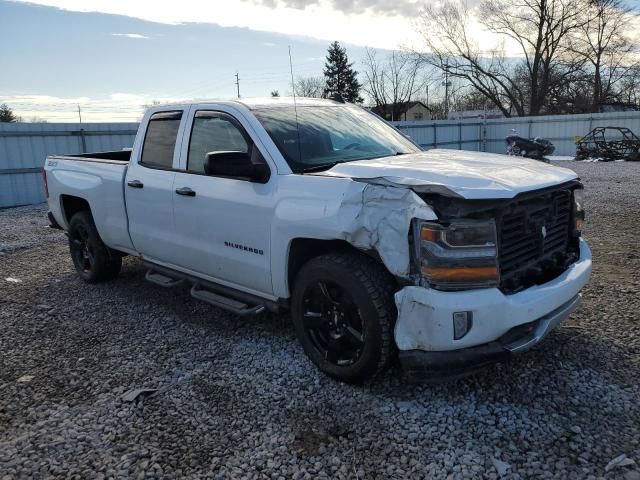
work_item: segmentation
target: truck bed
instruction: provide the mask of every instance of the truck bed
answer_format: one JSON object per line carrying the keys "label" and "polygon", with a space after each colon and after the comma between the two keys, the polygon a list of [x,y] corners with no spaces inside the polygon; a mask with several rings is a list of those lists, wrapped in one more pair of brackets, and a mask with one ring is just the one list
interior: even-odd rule
{"label": "truck bed", "polygon": [[45,163],[49,193],[49,204],[51,212],[59,225],[66,229],[68,228],[68,220],[63,211],[65,203],[70,196],[88,202],[99,234],[107,246],[124,251],[134,248],[129,236],[124,194],[124,183],[131,151],[121,150],[122,151],[90,153],[71,155],[49,156]]}
{"label": "truck bed", "polygon": [[129,148],[125,150],[99,152],[65,155],[55,155],[48,158],[54,158],[79,160],[104,162],[109,163],[113,162],[125,164],[129,162],[132,152]]}

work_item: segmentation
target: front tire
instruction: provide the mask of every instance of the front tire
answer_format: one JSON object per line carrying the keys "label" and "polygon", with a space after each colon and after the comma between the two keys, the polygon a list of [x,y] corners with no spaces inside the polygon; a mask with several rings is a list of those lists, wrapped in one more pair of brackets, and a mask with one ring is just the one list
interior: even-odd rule
{"label": "front tire", "polygon": [[119,274],[122,262],[122,256],[108,248],[102,241],[98,233],[90,212],[82,211],[73,215],[69,224],[69,241],[70,253],[76,270],[80,277],[88,283],[97,283],[113,279]]}
{"label": "front tire", "polygon": [[329,376],[348,383],[359,383],[370,379],[381,373],[389,364],[395,353],[395,346],[393,342],[393,329],[397,315],[393,297],[395,281],[381,265],[370,258],[356,253],[336,253],[316,257],[301,268],[295,283],[292,298],[292,314],[295,332],[307,355],[318,368]]}

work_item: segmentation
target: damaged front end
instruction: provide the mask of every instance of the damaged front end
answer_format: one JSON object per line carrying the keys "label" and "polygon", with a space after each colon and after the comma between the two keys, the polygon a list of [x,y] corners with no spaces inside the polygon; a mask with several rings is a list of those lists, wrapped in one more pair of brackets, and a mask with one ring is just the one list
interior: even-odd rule
{"label": "damaged front end", "polygon": [[403,365],[415,376],[431,378],[457,376],[531,347],[543,338],[579,304],[579,290],[587,283],[591,269],[591,254],[580,234],[583,217],[580,182],[573,181],[537,191],[521,193],[510,199],[490,200],[468,200],[438,184],[431,189],[425,185],[414,188],[396,183],[370,179],[353,183],[361,187],[344,199],[343,206],[352,210],[344,231],[346,240],[358,248],[375,250],[386,267],[404,286],[395,295],[398,316],[395,328],[395,339]]}

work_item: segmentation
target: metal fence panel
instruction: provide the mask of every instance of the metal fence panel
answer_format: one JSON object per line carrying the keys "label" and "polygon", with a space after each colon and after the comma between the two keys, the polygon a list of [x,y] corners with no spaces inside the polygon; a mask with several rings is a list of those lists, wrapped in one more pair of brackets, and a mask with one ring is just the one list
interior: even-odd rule
{"label": "metal fence panel", "polygon": [[506,153],[505,137],[511,134],[513,129],[522,136],[532,138],[537,136],[548,139],[556,146],[555,155],[575,156],[575,141],[577,137],[583,136],[597,126],[627,127],[640,136],[640,112],[611,112],[611,113],[502,118],[483,121],[476,119],[457,121],[418,121],[394,122],[395,126],[408,135],[417,143],[426,148],[446,148]]}
{"label": "metal fence panel", "polygon": [[69,123],[0,123],[0,208],[39,203],[45,200],[40,173],[47,155],[70,154],[115,150],[132,147],[137,129],[138,123],[93,123],[89,124]]}
{"label": "metal fence panel", "polygon": [[[94,124],[50,123],[0,123],[0,208],[21,205],[39,203],[45,200],[40,174],[46,155],[80,153],[94,151],[106,151],[132,147],[137,129],[138,123],[98,123]],[[564,115],[533,117],[521,117],[486,120],[407,121],[393,123],[402,131],[424,148],[444,148],[504,153],[506,149],[504,139],[514,129],[522,136],[531,137],[540,136],[553,142],[556,147],[555,155],[575,155],[575,137],[584,135],[597,126],[625,126],[640,135],[640,112],[613,112],[600,114]]]}

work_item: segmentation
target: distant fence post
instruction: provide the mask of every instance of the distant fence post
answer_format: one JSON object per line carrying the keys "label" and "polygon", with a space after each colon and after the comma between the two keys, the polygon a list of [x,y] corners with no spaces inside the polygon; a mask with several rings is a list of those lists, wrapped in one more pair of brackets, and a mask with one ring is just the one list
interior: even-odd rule
{"label": "distant fence post", "polygon": [[462,150],[462,124],[460,121],[458,124],[458,144],[459,150]]}
{"label": "distant fence post", "polygon": [[72,131],[69,133],[73,136],[78,136],[80,141],[80,145],[81,153],[87,153],[87,149],[85,135],[85,130],[81,127],[80,130]]}
{"label": "distant fence post", "polygon": [[487,150],[487,129],[486,116],[485,119],[481,127],[482,150],[484,152],[488,151]]}
{"label": "distant fence post", "polygon": [[433,147],[436,148],[437,148],[437,124],[435,123],[433,123]]}
{"label": "distant fence post", "polygon": [[82,153],[87,153],[86,140],[84,134],[84,129],[82,128],[80,129],[80,133],[82,148]]}

